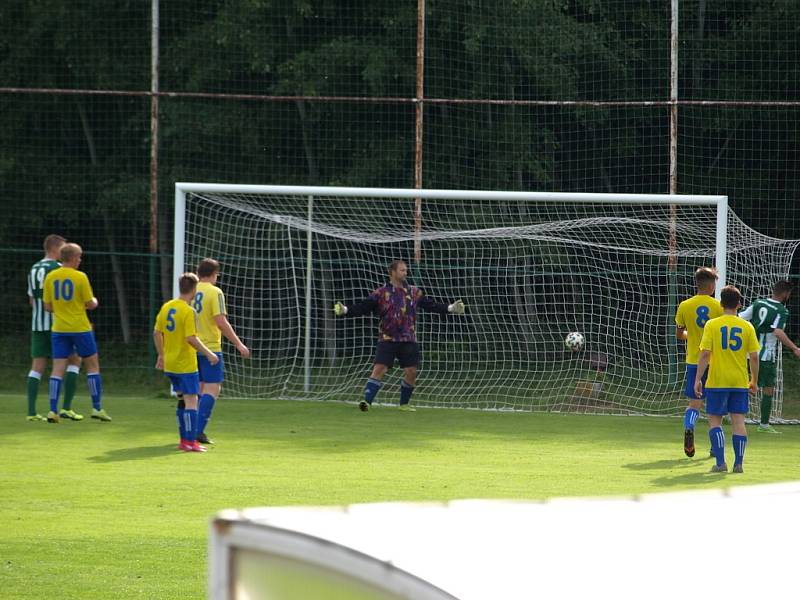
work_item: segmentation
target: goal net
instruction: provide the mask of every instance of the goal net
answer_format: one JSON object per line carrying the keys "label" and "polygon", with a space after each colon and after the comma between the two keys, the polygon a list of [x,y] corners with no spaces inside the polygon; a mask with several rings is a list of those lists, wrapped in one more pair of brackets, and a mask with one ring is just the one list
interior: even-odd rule
{"label": "goal net", "polygon": [[[222,263],[220,282],[234,327],[253,352],[250,361],[226,354],[226,395],[231,397],[360,400],[371,367],[378,331],[377,317],[336,319],[331,308],[336,300],[351,305],[388,281],[388,263],[399,258],[409,263],[409,280],[433,299],[448,303],[461,298],[468,308],[462,317],[419,312],[416,331],[423,355],[413,402],[421,406],[658,415],[681,414],[683,410],[684,345],[675,338],[674,316],[678,302],[694,294],[693,274],[697,267],[716,265],[724,281],[739,286],[747,303],[769,293],[775,280],[786,277],[798,243],[760,235],[728,210],[725,197],[575,194],[176,184],[175,270],[179,273],[209,255]],[[402,369],[390,370],[377,402],[397,403]],[[576,353],[566,348],[564,339],[571,330],[583,333],[586,345]],[[782,403],[779,391],[773,408],[780,418]]]}

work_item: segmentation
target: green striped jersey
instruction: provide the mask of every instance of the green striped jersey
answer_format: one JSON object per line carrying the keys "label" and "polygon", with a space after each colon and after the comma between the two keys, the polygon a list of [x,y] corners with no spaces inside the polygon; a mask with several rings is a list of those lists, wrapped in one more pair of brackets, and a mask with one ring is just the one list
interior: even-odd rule
{"label": "green striped jersey", "polygon": [[59,262],[52,259],[44,258],[35,263],[31,268],[28,275],[27,294],[32,300],[32,322],[31,327],[32,331],[50,331],[52,324],[52,314],[45,310],[43,304],[43,285],[46,275],[51,271],[61,266]]}
{"label": "green striped jersey", "polygon": [[781,303],[770,298],[764,298],[754,301],[752,305],[738,315],[751,322],[755,329],[761,346],[759,357],[760,361],[777,361],[778,341],[772,330],[776,329],[784,329],[788,321],[789,313],[786,307]]}

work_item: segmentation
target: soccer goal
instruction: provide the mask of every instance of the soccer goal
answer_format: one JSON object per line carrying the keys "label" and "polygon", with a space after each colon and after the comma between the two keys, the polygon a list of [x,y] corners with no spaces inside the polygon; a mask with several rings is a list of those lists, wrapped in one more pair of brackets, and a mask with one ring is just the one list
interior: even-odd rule
{"label": "soccer goal", "polygon": [[[674,313],[679,302],[694,293],[693,274],[697,267],[715,265],[720,275],[719,286],[729,283],[739,286],[747,302],[770,293],[774,280],[786,277],[798,242],[769,238],[749,228],[728,208],[726,196],[503,192],[177,183],[176,188],[174,273],[193,268],[206,255],[222,262],[220,285],[225,290],[231,321],[254,353],[249,361],[228,354],[226,392],[230,397],[359,400],[371,364],[377,333],[376,318],[335,319],[332,309],[334,302],[352,303],[386,282],[389,262],[401,258],[409,264],[409,281],[440,301],[464,300],[468,310],[462,319],[421,312],[416,326],[423,355],[414,401],[419,406],[659,415],[682,414],[683,346],[675,337]],[[400,369],[389,372],[379,400],[396,401]],[[576,352],[565,347],[564,338],[572,331],[582,332],[586,344]],[[778,396],[774,410],[780,418],[782,404]]]}

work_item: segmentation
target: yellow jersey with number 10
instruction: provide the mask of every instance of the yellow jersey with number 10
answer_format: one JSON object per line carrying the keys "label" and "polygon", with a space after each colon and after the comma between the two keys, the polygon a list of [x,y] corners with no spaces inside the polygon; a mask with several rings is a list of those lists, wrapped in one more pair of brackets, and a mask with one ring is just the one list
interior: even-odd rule
{"label": "yellow jersey with number 10", "polygon": [[45,278],[43,286],[43,302],[52,305],[54,319],[51,331],[58,333],[83,333],[93,330],[87,316],[85,304],[93,298],[94,294],[86,274],[81,271],[68,267],[63,266],[49,272]]}
{"label": "yellow jersey with number 10", "polygon": [[677,326],[683,328],[687,331],[686,350],[686,364],[696,365],[699,357],[699,347],[705,325],[710,319],[722,316],[723,311],[718,300],[709,295],[698,294],[680,303],[676,313],[675,322]]}
{"label": "yellow jersey with number 10", "polygon": [[225,301],[223,292],[219,288],[208,282],[198,282],[197,290],[192,305],[198,316],[198,337],[212,352],[222,352],[222,334],[214,318],[218,315],[226,315]]}

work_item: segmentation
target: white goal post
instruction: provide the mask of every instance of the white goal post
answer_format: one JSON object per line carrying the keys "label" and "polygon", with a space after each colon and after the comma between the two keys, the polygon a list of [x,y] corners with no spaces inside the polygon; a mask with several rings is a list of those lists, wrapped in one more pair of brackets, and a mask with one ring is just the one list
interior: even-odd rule
{"label": "white goal post", "polygon": [[[226,394],[239,397],[358,400],[369,371],[377,332],[376,318],[333,319],[332,302],[353,303],[385,283],[388,264],[397,258],[409,262],[409,281],[440,302],[463,298],[468,308],[464,319],[421,313],[416,327],[423,353],[415,403],[429,406],[664,415],[682,413],[683,347],[675,338],[674,313],[678,302],[694,293],[692,275],[698,266],[715,266],[719,274],[718,290],[728,281],[740,287],[747,301],[768,294],[775,279],[786,277],[797,242],[769,238],[749,228],[728,209],[727,196],[476,191],[177,183],[175,190],[174,278],[208,255],[222,262],[221,286],[225,292],[232,322],[255,354],[249,362],[227,355]],[[397,402],[398,369],[388,375],[378,402]],[[569,331],[583,332],[587,345],[579,352],[569,352],[562,342]],[[781,400],[777,400],[774,413],[780,417]]]}

